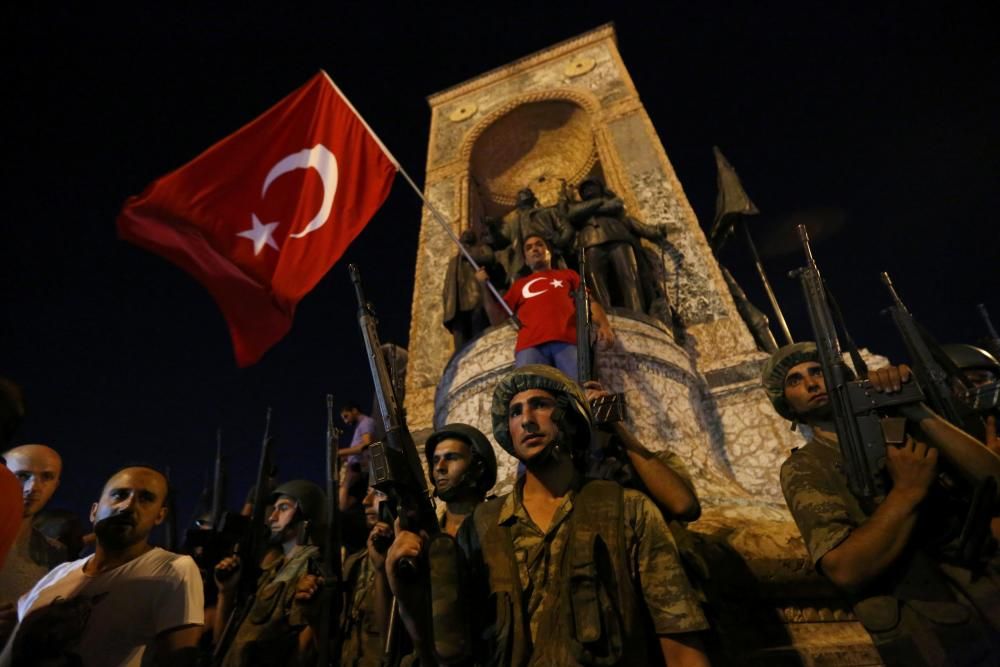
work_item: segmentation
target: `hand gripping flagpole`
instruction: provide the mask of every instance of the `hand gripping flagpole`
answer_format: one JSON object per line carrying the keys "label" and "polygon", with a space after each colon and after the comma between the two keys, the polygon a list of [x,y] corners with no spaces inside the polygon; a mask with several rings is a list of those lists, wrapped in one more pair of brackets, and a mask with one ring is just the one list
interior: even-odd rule
{"label": "hand gripping flagpole", "polygon": [[[461,242],[459,238],[451,228],[450,224],[445,220],[443,216],[431,203],[403,168],[397,164],[398,171],[417,194],[436,220],[457,246],[462,254],[477,272],[482,268],[474,259]],[[516,331],[522,327],[521,323],[491,282],[487,280],[485,284],[493,296],[506,312]]]}

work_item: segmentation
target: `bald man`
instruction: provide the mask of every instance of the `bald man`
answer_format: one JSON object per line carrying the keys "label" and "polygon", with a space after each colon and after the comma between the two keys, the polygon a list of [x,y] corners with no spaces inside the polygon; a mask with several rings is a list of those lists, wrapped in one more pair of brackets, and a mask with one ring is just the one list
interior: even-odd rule
{"label": "bald man", "polygon": [[21,485],[23,504],[21,521],[15,541],[0,571],[0,616],[38,581],[54,567],[66,560],[66,548],[58,542],[46,537],[33,526],[33,517],[45,507],[59,485],[62,467],[61,456],[52,448],[39,444],[30,444],[13,448],[3,454],[8,468],[16,477]]}
{"label": "bald man", "polygon": [[95,554],[54,568],[19,600],[17,612],[19,624],[0,657],[0,667],[29,664],[28,660],[52,660],[52,664],[136,667],[149,665],[179,667],[194,664],[204,618],[203,588],[198,567],[190,556],[172,553],[149,544],[149,533],[167,518],[169,485],[165,475],[147,466],[129,466],[110,476],[90,514],[96,536]]}

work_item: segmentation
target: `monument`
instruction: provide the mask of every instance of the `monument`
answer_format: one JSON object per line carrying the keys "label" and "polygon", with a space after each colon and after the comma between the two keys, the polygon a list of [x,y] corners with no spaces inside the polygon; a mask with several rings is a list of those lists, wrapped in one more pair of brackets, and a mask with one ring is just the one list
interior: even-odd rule
{"label": "monument", "polygon": [[[430,96],[431,118],[425,196],[452,223],[455,234],[481,229],[484,217],[499,218],[514,208],[518,191],[529,187],[543,206],[554,205],[562,193],[590,178],[603,182],[623,200],[627,211],[647,224],[666,227],[666,244],[641,241],[683,328],[682,337],[659,319],[624,310],[609,311],[618,338],[612,350],[598,354],[595,367],[606,388],[627,395],[633,429],[650,449],[671,448],[687,463],[703,506],[703,518],[690,525],[709,575],[702,584],[708,598],[706,609],[716,631],[711,649],[720,664],[880,664],[868,636],[830,585],[815,573],[782,498],[777,472],[788,451],[803,441],[772,409],[758,380],[765,358],[740,316],[717,263],[617,49],[614,27],[607,25]],[[490,433],[490,398],[497,379],[512,367],[515,332],[508,323],[490,329],[456,353],[450,332],[443,326],[442,288],[455,246],[425,208],[420,230],[406,379],[406,405],[410,428],[416,431],[459,420]],[[496,493],[511,489],[517,463],[497,447],[499,469]]]}

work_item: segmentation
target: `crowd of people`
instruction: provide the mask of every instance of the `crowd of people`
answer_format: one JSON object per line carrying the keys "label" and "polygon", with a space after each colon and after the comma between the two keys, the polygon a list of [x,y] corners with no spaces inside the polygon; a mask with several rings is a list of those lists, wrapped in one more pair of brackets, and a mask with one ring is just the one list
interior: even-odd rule
{"label": "crowd of people", "polygon": [[[354,430],[340,457],[336,503],[312,480],[263,480],[266,511],[247,504],[248,530],[265,530],[268,538],[256,552],[188,547],[172,552],[149,543],[151,531],[166,520],[172,492],[168,477],[151,465],[127,465],[109,476],[90,510],[91,533],[61,516],[47,523],[44,509],[58,488],[63,465],[57,450],[41,444],[14,444],[24,403],[14,383],[0,382],[4,466],[0,466],[0,665],[315,665],[323,661],[341,665],[707,665],[715,654],[698,573],[688,558],[687,524],[697,521],[702,508],[684,463],[669,450],[651,451],[621,418],[591,409],[609,395],[599,381],[576,377],[577,336],[573,292],[583,280],[572,268],[554,266],[555,238],[543,228],[556,219],[547,213],[538,229],[524,215],[504,232],[516,242],[523,267],[503,298],[521,323],[513,367],[494,387],[491,406],[493,440],[521,465],[512,492],[491,498],[497,479],[497,454],[486,434],[468,424],[446,424],[418,443],[438,512],[433,525],[416,525],[368,456],[379,434],[374,420],[355,403],[342,406],[341,420]],[[989,352],[970,346],[945,347],[963,376],[955,385],[956,400],[993,395],[970,405],[985,426],[979,440],[921,405],[905,415],[912,427],[886,441],[886,492],[873,502],[859,497],[848,481],[818,346],[804,341],[778,349],[763,368],[761,384],[777,413],[810,436],[781,467],[781,486],[815,567],[843,593],[887,665],[1000,665],[1000,526],[995,487],[979,514],[986,531],[974,554],[954,552],[965,517],[940,453],[958,451],[988,478],[1000,461],[996,421],[1000,364]],[[569,221],[622,213],[601,187],[590,183]],[[866,378],[873,392],[893,394],[916,381],[905,364],[871,371]],[[614,341],[612,326],[599,302],[593,301],[594,342],[598,348]],[[612,238],[601,261],[631,272],[628,241]],[[490,320],[498,323],[507,315],[483,288],[483,303]],[[198,528],[228,535],[215,515]],[[485,270],[476,276],[481,285],[491,278]]]}

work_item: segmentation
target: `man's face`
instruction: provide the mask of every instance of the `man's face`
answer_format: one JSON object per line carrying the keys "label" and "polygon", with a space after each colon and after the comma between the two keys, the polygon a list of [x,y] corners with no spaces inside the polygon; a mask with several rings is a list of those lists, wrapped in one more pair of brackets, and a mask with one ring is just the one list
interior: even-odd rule
{"label": "man's face", "polygon": [[440,493],[456,487],[462,480],[472,461],[472,451],[470,446],[464,441],[454,438],[448,438],[439,442],[434,449],[432,457],[432,474],[436,490]]}
{"label": "man's face", "polygon": [[525,262],[533,271],[546,270],[551,267],[551,253],[545,240],[537,236],[531,236],[524,240],[523,249],[523,253]]}
{"label": "man's face", "polygon": [[21,482],[24,506],[23,517],[32,517],[45,507],[59,485],[61,470],[61,459],[55,451],[43,445],[25,445],[11,450],[7,455],[7,466]]}
{"label": "man's face", "polygon": [[99,501],[92,506],[90,518],[95,525],[98,541],[107,548],[120,549],[145,541],[153,528],[165,520],[167,513],[165,505],[167,486],[165,476],[149,468],[133,467],[120,470],[106,483]]}
{"label": "man's face", "polygon": [[388,497],[382,492],[369,485],[368,491],[362,502],[365,512],[366,525],[369,529],[373,528],[380,519],[380,509],[383,502],[387,501]]}
{"label": "man's face", "polygon": [[297,529],[297,515],[298,501],[290,496],[280,495],[275,503],[267,521],[271,534],[271,543],[282,543],[295,538]]}
{"label": "man's face", "polygon": [[345,409],[341,411],[341,418],[345,425],[353,425],[357,420],[359,412],[356,408],[351,408],[349,409]]}
{"label": "man's face", "polygon": [[784,378],[784,393],[786,401],[794,414],[804,418],[824,415],[829,409],[829,398],[827,394],[822,368],[818,362],[809,361],[798,364],[790,369]]}
{"label": "man's face", "polygon": [[559,428],[552,418],[556,405],[556,398],[546,390],[532,389],[515,394],[509,403],[508,412],[508,423],[515,455],[519,460],[527,462],[545,449],[558,438]]}

